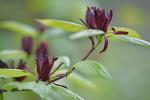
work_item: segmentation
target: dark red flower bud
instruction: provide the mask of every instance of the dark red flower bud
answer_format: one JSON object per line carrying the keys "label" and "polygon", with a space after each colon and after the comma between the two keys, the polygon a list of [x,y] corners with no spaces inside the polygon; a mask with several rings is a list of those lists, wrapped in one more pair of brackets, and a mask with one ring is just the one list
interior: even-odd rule
{"label": "dark red flower bud", "polygon": [[8,68],[8,65],[4,62],[1,60],[0,61],[0,68]]}
{"label": "dark red flower bud", "polygon": [[47,42],[43,41],[42,41],[36,51],[36,55],[37,57],[41,55],[48,55],[48,46]]}
{"label": "dark red flower bud", "polygon": [[23,71],[26,67],[26,62],[22,60],[20,60],[18,65],[17,68],[18,69],[22,69]]}
{"label": "dark red flower bud", "polygon": [[[20,60],[18,65],[17,68],[18,69],[25,70],[26,68],[26,62],[25,62],[22,60]],[[20,82],[24,80],[25,80],[26,76],[21,76],[23,77],[19,77],[15,78],[15,80]]]}
{"label": "dark red flower bud", "polygon": [[36,26],[38,31],[41,33],[42,33],[46,30],[46,26],[45,26],[42,24],[37,22]]}
{"label": "dark red flower bud", "polygon": [[38,79],[42,81],[48,81],[50,76],[51,70],[54,64],[54,62],[58,59],[56,58],[48,58],[48,56],[43,54],[42,54],[40,55],[39,55],[36,62],[37,62],[37,67]]}
{"label": "dark red flower bud", "polygon": [[108,12],[107,12],[103,9],[98,8],[94,7],[88,7],[86,12],[86,16],[84,24],[86,24],[86,26],[90,29],[96,29],[104,31],[106,34],[109,25],[112,19],[113,13],[113,11],[111,10]]}
{"label": "dark red flower bud", "polygon": [[22,41],[22,49],[30,55],[32,51],[33,43],[32,37],[28,36],[27,36],[23,38]]}

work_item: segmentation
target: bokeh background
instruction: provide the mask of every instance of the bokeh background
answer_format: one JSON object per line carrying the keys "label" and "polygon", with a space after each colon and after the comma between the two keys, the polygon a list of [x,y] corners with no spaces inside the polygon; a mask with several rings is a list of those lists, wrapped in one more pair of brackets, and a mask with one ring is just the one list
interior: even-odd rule
{"label": "bokeh background", "polygon": [[[30,25],[34,27],[36,18],[47,18],[62,19],[75,22],[80,23],[79,18],[84,18],[85,11],[88,5],[94,5],[103,7],[107,9],[114,9],[114,15],[112,25],[115,26],[120,26],[134,29],[148,41],[150,41],[150,25],[149,21],[150,15],[149,8],[150,0],[0,0],[0,21],[13,20],[25,23]],[[86,100],[150,100],[150,77],[149,79],[150,73],[150,49],[145,47],[137,46],[131,44],[119,42],[111,42],[108,49],[105,53],[101,55],[97,55],[99,49],[88,59],[93,59],[101,62],[108,70],[112,76],[113,80],[112,81],[100,80],[94,80],[95,85],[90,86],[91,82],[83,84],[79,84],[78,80],[71,82],[72,86],[72,90],[76,92]],[[51,55],[59,56],[66,55],[70,57],[73,63],[77,61],[82,58],[85,54],[89,47],[89,41],[86,39],[75,41],[70,40],[69,37],[70,34],[60,30],[53,30],[49,29],[51,30],[46,33],[51,35],[48,40],[50,49]],[[0,30],[0,50],[11,49],[16,49],[16,48],[20,49],[20,38],[16,36],[10,32],[4,30]]]}

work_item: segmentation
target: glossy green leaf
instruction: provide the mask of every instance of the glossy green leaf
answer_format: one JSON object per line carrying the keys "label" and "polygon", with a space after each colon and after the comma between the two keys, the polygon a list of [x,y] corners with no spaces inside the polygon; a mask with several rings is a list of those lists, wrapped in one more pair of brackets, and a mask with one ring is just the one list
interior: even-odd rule
{"label": "glossy green leaf", "polygon": [[0,69],[0,76],[5,76],[9,78],[14,77],[27,76],[32,76],[34,75],[25,70],[13,69]]}
{"label": "glossy green leaf", "polygon": [[72,32],[78,32],[86,29],[85,28],[85,27],[81,25],[74,23],[66,21],[53,19],[38,19],[36,20],[46,26],[57,28]]}
{"label": "glossy green leaf", "polygon": [[111,77],[107,70],[104,68],[104,66],[99,63],[100,62],[89,60],[84,60],[86,61],[81,61],[75,64],[74,66],[76,69],[77,70],[87,76],[89,76],[95,78],[112,79],[111,78]]}
{"label": "glossy green leaf", "polygon": [[122,35],[117,35],[110,38],[113,38],[123,41],[135,44],[143,46],[150,47],[150,42],[136,38],[131,37]]}
{"label": "glossy green leaf", "polygon": [[0,23],[0,28],[3,29],[11,31],[15,33],[17,33],[21,35],[25,35],[26,37],[26,35],[31,36],[36,36],[37,31],[33,28],[32,27],[22,23],[13,21],[5,21]]}
{"label": "glossy green leaf", "polygon": [[13,60],[11,59],[15,60],[18,59],[16,60],[25,59],[27,58],[27,54],[25,52],[17,50],[3,50],[5,51],[1,51],[0,54],[0,59],[5,60]]}
{"label": "glossy green leaf", "polygon": [[69,37],[72,39],[77,39],[86,37],[93,36],[101,35],[105,34],[103,31],[99,30],[94,30],[90,29],[88,30],[82,31],[74,34]]}
{"label": "glossy green leaf", "polygon": [[77,86],[78,87],[80,87],[83,88],[81,87],[88,88],[96,90],[98,88],[95,83],[91,80],[89,80],[89,78],[82,76],[84,75],[80,75],[77,73],[73,73],[71,74],[66,78],[68,79],[67,82],[68,80],[71,84],[72,85],[76,87]]}
{"label": "glossy green leaf", "polygon": [[[143,38],[134,30],[128,28],[120,27],[112,27],[116,30],[114,31],[123,31],[128,32],[128,35],[127,36],[141,39]],[[111,29],[107,32],[111,35],[112,35],[114,34],[110,34],[113,32]]]}
{"label": "glossy green leaf", "polygon": [[47,85],[43,82],[28,82],[26,83],[14,83],[10,85],[14,86],[20,90],[25,89],[31,90],[37,94],[45,100],[84,100],[76,94],[67,89],[53,85],[51,84],[52,85]]}

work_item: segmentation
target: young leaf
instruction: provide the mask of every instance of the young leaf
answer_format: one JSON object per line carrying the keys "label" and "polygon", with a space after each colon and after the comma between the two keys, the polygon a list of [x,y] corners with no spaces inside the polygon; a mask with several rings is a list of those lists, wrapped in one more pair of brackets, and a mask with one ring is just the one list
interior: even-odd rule
{"label": "young leaf", "polygon": [[18,59],[18,60],[22,59],[26,59],[27,58],[27,54],[25,52],[17,50],[3,50],[5,51],[1,51],[0,54],[0,59],[5,60],[14,59]]}
{"label": "young leaf", "polygon": [[[121,31],[128,32],[127,36],[141,39],[143,38],[134,30],[128,28],[118,27],[112,27],[116,30],[114,31]],[[112,33],[113,32],[110,28],[108,32],[111,32],[108,34]],[[111,35],[112,35],[113,34],[111,34]]]}
{"label": "young leaf", "polygon": [[72,39],[77,39],[91,36],[101,35],[105,34],[103,31],[99,30],[94,30],[90,29],[88,30],[82,31],[74,34],[69,37]]}
{"label": "young leaf", "polygon": [[81,25],[74,23],[66,21],[53,19],[38,19],[37,21],[41,23],[46,26],[57,28],[72,32],[78,32],[86,29],[85,28],[85,27]]}
{"label": "young leaf", "polygon": [[37,31],[33,28],[25,24],[19,22],[11,21],[5,21],[0,23],[0,28],[3,29],[11,31],[15,33],[17,33],[21,35],[25,35],[26,37],[26,35],[30,36],[34,36],[32,37],[36,36]]}
{"label": "young leaf", "polygon": [[45,100],[84,100],[76,94],[67,89],[65,89],[61,87],[56,86],[51,84],[52,85],[47,85],[43,82],[29,82],[25,83],[12,83],[11,85],[19,89],[20,90],[24,90],[22,89],[28,90],[26,89],[31,90],[37,94]]}
{"label": "young leaf", "polygon": [[10,78],[16,77],[27,76],[32,76],[34,75],[30,73],[25,70],[13,69],[0,69],[0,76],[4,77],[3,76]]}
{"label": "young leaf", "polygon": [[89,60],[84,60],[86,61],[81,61],[75,64],[74,66],[76,69],[77,70],[87,76],[93,77],[96,78],[111,79],[111,76],[110,75],[104,67],[104,66],[99,63],[100,62]]}
{"label": "young leaf", "polygon": [[110,38],[113,38],[127,42],[139,45],[143,46],[150,47],[150,42],[136,38],[131,37],[122,35],[116,35]]}

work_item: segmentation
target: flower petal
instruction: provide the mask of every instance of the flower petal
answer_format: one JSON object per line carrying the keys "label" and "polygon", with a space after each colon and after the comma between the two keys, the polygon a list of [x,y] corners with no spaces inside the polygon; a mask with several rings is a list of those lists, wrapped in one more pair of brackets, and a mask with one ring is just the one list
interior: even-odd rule
{"label": "flower petal", "polygon": [[0,68],[8,68],[8,65],[4,62],[1,60],[0,61]]}
{"label": "flower petal", "polygon": [[106,51],[108,46],[108,39],[105,35],[104,38],[104,46],[102,50],[101,49],[100,54]]}
{"label": "flower petal", "polygon": [[116,35],[127,35],[128,33],[129,32],[121,31],[117,31],[113,33]]}

